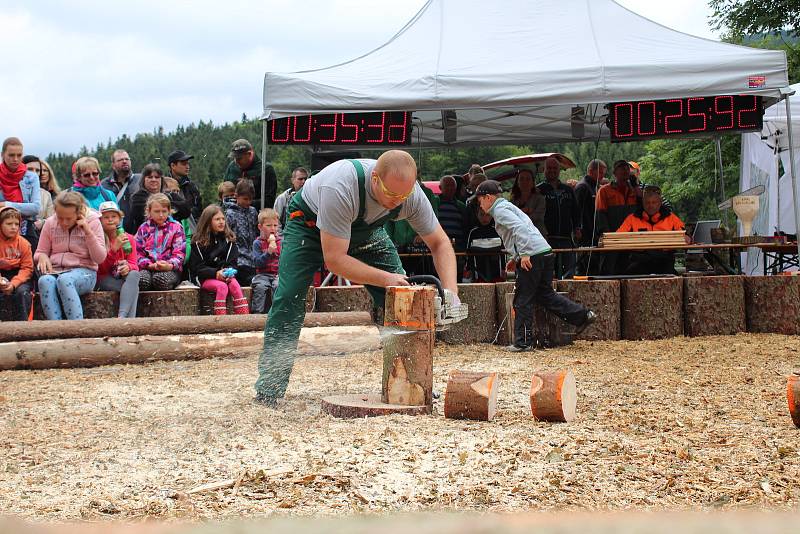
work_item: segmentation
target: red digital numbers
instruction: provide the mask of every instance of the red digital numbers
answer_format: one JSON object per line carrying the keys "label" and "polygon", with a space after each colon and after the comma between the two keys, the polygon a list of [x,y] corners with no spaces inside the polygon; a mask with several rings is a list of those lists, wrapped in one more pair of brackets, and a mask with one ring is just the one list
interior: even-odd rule
{"label": "red digital numbers", "polygon": [[[338,114],[333,114],[332,116],[320,116],[319,122],[317,122],[316,129],[320,130],[324,128],[328,128],[331,129],[331,134],[330,138],[325,138],[320,135],[316,138],[319,143],[333,143],[337,142],[337,120]],[[322,122],[328,119],[327,117],[331,118],[330,122]]]}
{"label": "red digital numbers", "polygon": [[[389,113],[389,126],[387,139],[388,143],[397,144],[406,144],[408,132],[408,125],[409,113]],[[393,123],[397,118],[398,114],[401,122],[398,124]]]}
{"label": "red digital numbers", "polygon": [[721,120],[715,124],[717,130],[733,129],[735,127],[734,114],[734,96],[719,96],[714,98],[714,114]]}
{"label": "red digital numbers", "polygon": [[[366,123],[365,128],[366,136],[365,141],[372,144],[377,143],[383,143],[384,141],[385,130],[386,112],[382,112],[379,117],[380,120],[373,123]],[[378,131],[377,132],[368,130],[370,129]]]}
{"label": "red digital numbers", "polygon": [[340,113],[291,116],[268,121],[269,142],[273,144],[295,144],[318,145],[343,144],[356,145],[406,145],[410,142],[411,112],[369,112],[367,113]]}
{"label": "red digital numbers", "polygon": [[683,114],[683,100],[679,99],[672,99],[670,100],[666,100],[666,103],[673,103],[677,102],[679,106],[678,109],[678,113],[665,115],[664,122],[664,132],[667,134],[676,133],[680,133],[683,131],[680,129],[672,129],[669,123],[670,119],[679,119]]}
{"label": "red digital numbers", "polygon": [[[630,137],[634,135],[633,104],[620,104],[614,106],[614,132],[617,137]],[[621,113],[627,107],[627,120],[621,121],[620,118]],[[627,126],[627,133],[622,133],[620,130],[620,125]]]}
{"label": "red digital numbers", "polygon": [[689,98],[687,101],[687,109],[689,117],[702,117],[702,126],[688,129],[689,132],[701,132],[707,130],[707,121],[706,116],[704,112],[692,112],[692,103],[698,101],[702,103],[706,99],[697,97],[695,98]]}
{"label": "red digital numbers", "polygon": [[[752,98],[752,108],[743,109],[739,109],[737,119],[739,128],[744,129],[761,128],[761,124],[759,120],[760,117],[758,113],[759,101],[759,97],[751,95],[744,95],[739,98]],[[745,123],[742,118],[743,113],[754,113],[754,121],[751,123]]]}
{"label": "red digital numbers", "polygon": [[[342,134],[338,142],[343,143],[349,143],[347,144],[357,143],[359,139],[359,125],[345,122],[347,114],[339,114],[340,120],[339,124],[341,125]],[[345,130],[350,130],[350,134],[346,136]]]}
{"label": "red digital numbers", "polygon": [[[657,130],[656,121],[656,103],[653,101],[647,101],[645,102],[639,102],[637,106],[637,132],[639,136],[650,136],[655,135]],[[650,128],[644,129],[642,125],[644,121],[648,122],[652,121]],[[650,106],[650,113],[642,108],[647,106]]]}
{"label": "red digital numbers", "polygon": [[[284,119],[278,119],[271,121],[270,136],[270,143],[285,143],[289,141],[289,131],[288,122],[290,118]],[[280,136],[280,131],[285,132],[285,136]]]}

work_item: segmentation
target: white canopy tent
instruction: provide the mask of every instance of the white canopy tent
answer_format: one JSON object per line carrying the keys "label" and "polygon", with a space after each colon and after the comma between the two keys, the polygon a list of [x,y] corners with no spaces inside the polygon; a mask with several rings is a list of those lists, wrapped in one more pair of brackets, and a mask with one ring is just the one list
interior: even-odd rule
{"label": "white canopy tent", "polygon": [[[796,202],[800,199],[800,185],[792,177],[792,156],[796,167],[799,163],[797,158],[800,153],[800,138],[790,138],[790,121],[793,131],[800,127],[800,115],[787,116],[786,102],[781,102],[765,109],[763,131],[742,134],[742,142],[740,176],[740,192],[759,185],[764,185],[766,190],[760,199],[759,213],[753,225],[753,234],[764,235],[771,235],[775,229],[790,234],[797,234],[795,211]],[[747,257],[747,274],[758,273],[764,259],[758,251],[752,250]],[[789,108],[800,106],[800,95],[795,94],[788,98]],[[796,93],[800,88],[800,83],[790,86],[790,93]],[[784,172],[780,172],[781,165]]]}
{"label": "white canopy tent", "polygon": [[776,103],[788,90],[787,58],[783,51],[755,49],[695,37],[667,28],[627,10],[612,0],[506,0],[498,3],[479,0],[431,0],[396,34],[383,45],[355,59],[325,68],[291,73],[265,73],[263,99],[264,140],[268,131],[266,120],[301,114],[346,112],[413,111],[414,145],[422,147],[466,146],[484,144],[532,144],[548,142],[591,141],[608,138],[605,104],[618,102],[745,94],[762,95],[767,106]]}
{"label": "white canopy tent", "polygon": [[[529,144],[545,142],[594,140],[604,134],[605,104],[613,102],[731,94],[757,94],[768,98],[770,104],[780,98],[780,89],[788,85],[785,52],[742,47],[695,37],[669,29],[629,11],[612,0],[510,0],[492,3],[479,0],[429,0],[415,16],[382,46],[350,61],[321,69],[291,73],[265,73],[263,119],[313,113],[385,111],[413,111],[417,146],[459,146],[479,144]],[[765,76],[763,87],[750,87],[751,76]]]}

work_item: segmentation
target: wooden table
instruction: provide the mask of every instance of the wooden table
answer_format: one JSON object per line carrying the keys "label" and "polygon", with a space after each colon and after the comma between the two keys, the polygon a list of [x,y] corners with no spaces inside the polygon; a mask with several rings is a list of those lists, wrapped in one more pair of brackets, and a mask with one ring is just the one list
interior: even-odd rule
{"label": "wooden table", "polygon": [[[736,253],[756,245],[749,245],[733,243],[725,243],[721,244],[694,244],[659,247],[584,247],[560,249],[552,249],[558,255],[565,253],[602,253],[664,251],[686,252],[695,250],[702,252],[705,258],[712,264],[718,265],[729,274],[742,274],[740,256]],[[735,267],[731,268],[716,253],[722,250],[728,250],[730,255],[730,263]],[[560,279],[561,271],[560,260],[556,267],[556,276]]]}
{"label": "wooden table", "polygon": [[786,244],[761,243],[752,245],[752,247],[760,249],[764,255],[763,275],[771,274],[775,275],[791,267],[800,267],[800,262],[798,262],[798,251],[797,244]]}

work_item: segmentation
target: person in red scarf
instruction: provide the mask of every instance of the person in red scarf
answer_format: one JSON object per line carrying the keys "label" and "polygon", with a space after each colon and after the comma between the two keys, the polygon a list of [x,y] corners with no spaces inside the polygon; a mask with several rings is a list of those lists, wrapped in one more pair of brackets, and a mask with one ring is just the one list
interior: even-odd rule
{"label": "person in red scarf", "polygon": [[19,234],[29,241],[34,251],[38,243],[38,233],[34,225],[40,209],[39,177],[28,169],[22,162],[23,154],[23,145],[19,138],[9,137],[2,142],[2,162],[0,162],[0,208],[7,207],[12,207],[19,211],[22,217]]}

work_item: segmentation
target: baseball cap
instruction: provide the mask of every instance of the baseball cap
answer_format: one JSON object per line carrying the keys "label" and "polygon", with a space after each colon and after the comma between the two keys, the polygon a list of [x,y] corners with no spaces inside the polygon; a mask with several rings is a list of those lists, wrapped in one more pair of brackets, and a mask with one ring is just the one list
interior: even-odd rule
{"label": "baseball cap", "polygon": [[475,193],[476,196],[489,195],[498,195],[502,194],[502,189],[500,183],[494,180],[486,180],[477,186]]}
{"label": "baseball cap", "polygon": [[248,140],[244,139],[238,139],[232,143],[231,152],[229,153],[229,157],[234,159],[243,155],[249,151],[253,149],[252,144]]}
{"label": "baseball cap", "polygon": [[616,160],[613,165],[613,169],[614,171],[619,168],[623,168],[630,169],[630,165],[628,161],[624,160]]}
{"label": "baseball cap", "polygon": [[193,156],[188,154],[181,150],[175,150],[169,154],[167,159],[168,165],[181,161],[186,161],[194,158]]}
{"label": "baseball cap", "polygon": [[116,212],[121,216],[123,216],[123,213],[115,201],[104,201],[99,205],[98,210],[101,214],[105,212],[112,211]]}

